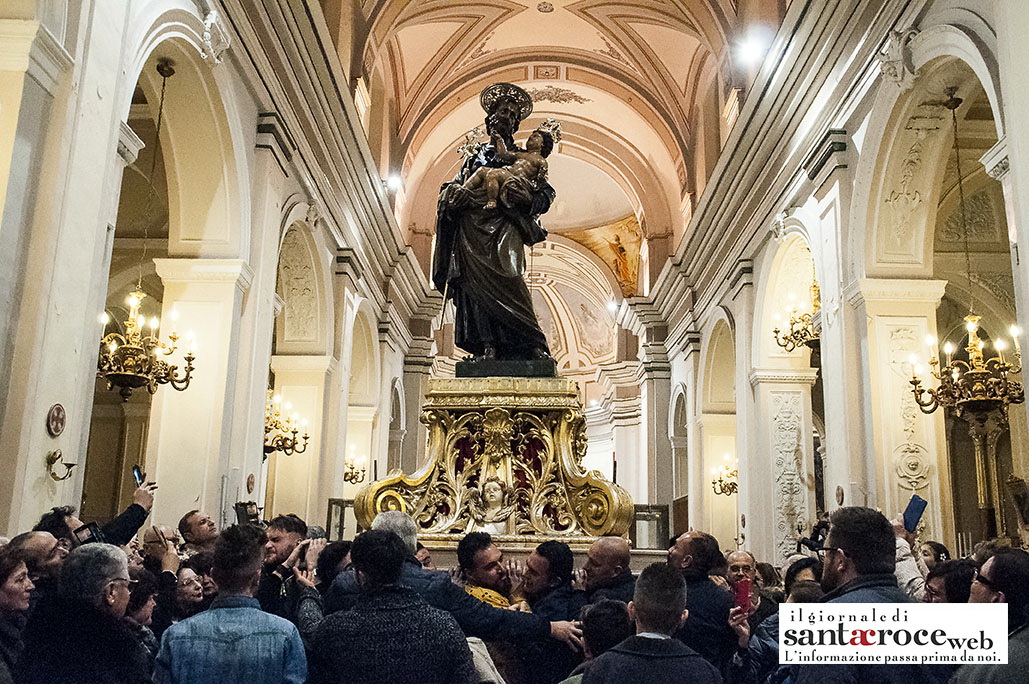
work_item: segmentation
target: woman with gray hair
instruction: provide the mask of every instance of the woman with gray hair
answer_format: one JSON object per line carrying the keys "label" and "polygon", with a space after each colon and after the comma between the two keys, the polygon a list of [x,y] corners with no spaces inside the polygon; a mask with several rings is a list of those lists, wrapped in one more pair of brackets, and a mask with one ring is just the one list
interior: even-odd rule
{"label": "woman with gray hair", "polygon": [[56,594],[43,600],[31,615],[24,634],[25,647],[18,664],[17,681],[26,684],[60,683],[65,684],[136,684],[149,681],[145,652],[136,637],[123,620],[133,581],[129,578],[126,554],[116,546],[100,543],[88,543],[74,549],[65,560],[61,570],[59,588]]}

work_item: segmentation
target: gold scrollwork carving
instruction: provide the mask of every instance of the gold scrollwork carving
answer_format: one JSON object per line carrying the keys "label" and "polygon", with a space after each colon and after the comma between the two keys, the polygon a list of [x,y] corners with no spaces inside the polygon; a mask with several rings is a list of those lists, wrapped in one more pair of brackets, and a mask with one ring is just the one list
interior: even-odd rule
{"label": "gold scrollwork carving", "polygon": [[626,490],[603,479],[599,472],[582,470],[582,462],[586,452],[585,418],[575,383],[564,379],[488,378],[434,380],[420,419],[428,429],[428,461],[411,476],[396,470],[359,491],[354,505],[359,525],[367,528],[378,511],[402,510],[411,514],[424,535],[434,538],[457,538],[468,531],[482,529],[493,533],[501,541],[541,540],[546,538],[581,539],[609,534],[626,535],[633,516],[633,504]]}

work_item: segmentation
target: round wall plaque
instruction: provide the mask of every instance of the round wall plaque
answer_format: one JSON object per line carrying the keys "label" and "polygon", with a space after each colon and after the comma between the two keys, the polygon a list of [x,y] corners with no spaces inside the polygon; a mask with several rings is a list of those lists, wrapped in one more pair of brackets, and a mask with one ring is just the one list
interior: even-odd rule
{"label": "round wall plaque", "polygon": [[842,507],[844,500],[844,491],[841,485],[837,485],[835,492],[835,498],[838,505]]}
{"label": "round wall plaque", "polygon": [[64,431],[67,418],[65,409],[61,404],[57,403],[50,407],[46,419],[46,427],[48,434],[52,437],[57,437]]}
{"label": "round wall plaque", "polygon": [[252,494],[254,490],[255,486],[255,474],[251,473],[247,475],[246,484],[246,489],[248,494]]}

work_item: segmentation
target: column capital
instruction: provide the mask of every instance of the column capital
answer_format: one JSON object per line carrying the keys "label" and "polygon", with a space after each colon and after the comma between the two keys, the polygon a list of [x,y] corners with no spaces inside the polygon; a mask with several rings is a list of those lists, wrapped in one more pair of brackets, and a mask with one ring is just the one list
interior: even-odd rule
{"label": "column capital", "polygon": [[1010,165],[1006,140],[1006,136],[999,139],[997,143],[984,154],[980,157],[980,161],[984,167],[988,175],[998,181],[1002,181],[1009,171]]}
{"label": "column capital", "polygon": [[926,303],[938,306],[943,296],[947,280],[923,279],[863,278],[851,284],[846,290],[847,299],[855,306],[863,303],[876,304],[897,302],[914,303]]}
{"label": "column capital", "polygon": [[755,369],[751,371],[749,379],[752,386],[756,388],[759,384],[793,384],[813,386],[817,379],[819,372],[815,369]]}
{"label": "column capital", "polygon": [[236,259],[178,258],[156,258],[154,261],[157,274],[166,282],[184,282],[219,284],[234,284],[241,292],[245,292],[251,283],[254,275],[253,271],[245,261]]}
{"label": "column capital", "polygon": [[119,132],[117,146],[117,153],[127,167],[137,160],[139,151],[145,147],[145,144],[131,128],[127,122],[122,121],[119,125]]}
{"label": "column capital", "polygon": [[290,372],[319,372],[326,373],[335,369],[336,359],[329,355],[275,355],[271,357],[270,366],[273,373]]}

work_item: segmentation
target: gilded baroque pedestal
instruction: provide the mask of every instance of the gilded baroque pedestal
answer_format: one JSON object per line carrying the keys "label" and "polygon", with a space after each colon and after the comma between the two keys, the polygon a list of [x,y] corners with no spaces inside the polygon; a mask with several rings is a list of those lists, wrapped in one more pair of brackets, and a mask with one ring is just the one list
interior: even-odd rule
{"label": "gilded baroque pedestal", "polygon": [[469,531],[489,531],[497,542],[508,546],[534,545],[548,539],[560,539],[579,546],[600,535],[626,535],[633,516],[633,504],[625,489],[603,479],[599,472],[582,470],[582,460],[586,450],[585,419],[575,382],[560,378],[487,377],[434,379],[420,417],[429,432],[428,461],[410,477],[398,470],[360,490],[354,505],[358,523],[366,529],[379,511],[402,510],[412,515],[419,527],[421,540],[454,543]]}

